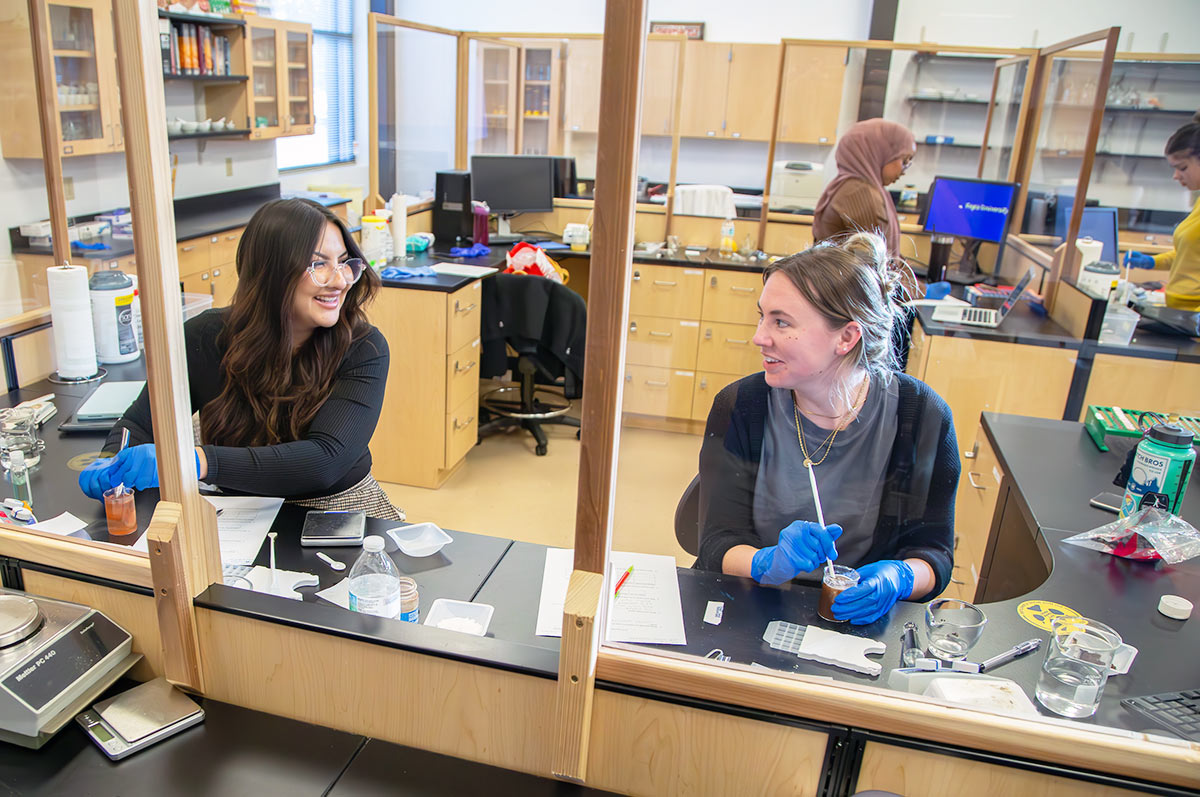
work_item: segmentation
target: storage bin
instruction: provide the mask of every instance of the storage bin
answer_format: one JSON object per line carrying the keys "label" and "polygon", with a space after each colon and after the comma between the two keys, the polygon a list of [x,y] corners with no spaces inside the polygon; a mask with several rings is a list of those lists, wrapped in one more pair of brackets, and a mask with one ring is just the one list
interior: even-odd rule
{"label": "storage bin", "polygon": [[213,306],[213,296],[209,294],[185,293],[182,294],[183,308],[183,321],[185,322]]}
{"label": "storage bin", "polygon": [[1111,307],[1107,309],[1099,336],[1100,344],[1129,345],[1140,317],[1138,313],[1126,307]]}

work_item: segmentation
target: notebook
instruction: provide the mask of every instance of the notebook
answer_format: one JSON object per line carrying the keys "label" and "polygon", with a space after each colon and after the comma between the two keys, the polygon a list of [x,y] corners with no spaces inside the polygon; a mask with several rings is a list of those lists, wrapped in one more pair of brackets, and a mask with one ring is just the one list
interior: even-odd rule
{"label": "notebook", "polygon": [[126,381],[106,382],[98,386],[85,400],[76,412],[74,417],[79,421],[101,421],[108,420],[115,421],[120,418],[141,392],[146,383],[143,379],[139,381]]}
{"label": "notebook", "polygon": [[932,315],[933,321],[997,328],[1019,300],[1034,276],[1034,268],[1031,267],[1017,284],[998,310],[964,305],[940,306],[935,309]]}

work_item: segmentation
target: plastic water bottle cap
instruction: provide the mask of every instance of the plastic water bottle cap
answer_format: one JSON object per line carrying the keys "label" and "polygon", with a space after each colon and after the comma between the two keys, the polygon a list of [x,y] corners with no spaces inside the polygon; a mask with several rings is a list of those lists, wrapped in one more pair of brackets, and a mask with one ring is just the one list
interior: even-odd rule
{"label": "plastic water bottle cap", "polygon": [[1162,596],[1158,605],[1158,611],[1162,614],[1173,619],[1184,620],[1189,618],[1193,608],[1193,604],[1188,600],[1180,596],[1167,594]]}
{"label": "plastic water bottle cap", "polygon": [[386,546],[383,537],[376,535],[370,535],[365,537],[363,544],[364,550],[370,552],[382,552]]}

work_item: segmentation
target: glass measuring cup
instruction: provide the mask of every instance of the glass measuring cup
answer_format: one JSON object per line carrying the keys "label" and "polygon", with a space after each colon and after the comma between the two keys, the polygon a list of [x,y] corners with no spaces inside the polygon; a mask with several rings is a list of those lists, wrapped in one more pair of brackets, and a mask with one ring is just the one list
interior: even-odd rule
{"label": "glass measuring cup", "polygon": [[10,467],[10,455],[13,450],[22,450],[27,467],[34,467],[38,462],[46,444],[37,435],[36,410],[26,407],[0,409],[0,463],[6,469]]}
{"label": "glass measuring cup", "polygon": [[1035,690],[1036,699],[1049,710],[1066,717],[1079,718],[1092,716],[1096,712],[1115,656],[1122,645],[1122,639],[1115,630],[1097,621],[1080,617],[1060,617],[1052,620],[1050,641]]}
{"label": "glass measuring cup", "polygon": [[935,658],[950,661],[963,659],[980,638],[987,620],[984,612],[972,604],[958,599],[937,599],[926,605],[925,618],[929,651]]}

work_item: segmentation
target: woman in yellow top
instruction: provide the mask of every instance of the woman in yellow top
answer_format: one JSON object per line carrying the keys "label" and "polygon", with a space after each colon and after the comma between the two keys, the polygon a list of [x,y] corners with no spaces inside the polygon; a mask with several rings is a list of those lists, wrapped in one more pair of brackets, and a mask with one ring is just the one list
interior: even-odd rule
{"label": "woman in yellow top", "polygon": [[[1200,197],[1191,212],[1173,231],[1173,250],[1153,256],[1138,252],[1128,252],[1125,264],[1141,268],[1166,268],[1170,269],[1166,289],[1166,303],[1168,307],[1190,311],[1200,311]],[[1169,139],[1165,148],[1166,159],[1173,170],[1173,178],[1189,191],[1200,191],[1200,112],[1196,113],[1192,121],[1179,128]]]}

